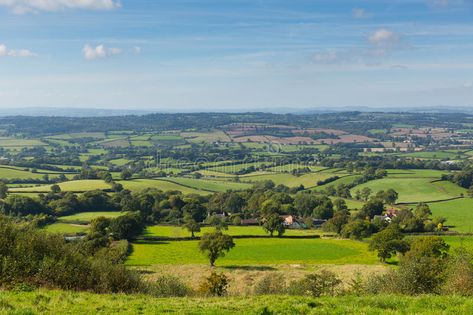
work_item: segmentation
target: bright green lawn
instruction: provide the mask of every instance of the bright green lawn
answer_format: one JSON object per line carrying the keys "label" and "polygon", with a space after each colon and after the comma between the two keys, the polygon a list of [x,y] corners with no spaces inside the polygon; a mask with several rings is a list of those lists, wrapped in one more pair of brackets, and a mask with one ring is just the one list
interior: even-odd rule
{"label": "bright green lawn", "polygon": [[[234,239],[236,246],[224,257],[217,260],[217,265],[253,265],[307,263],[320,264],[373,264],[378,262],[375,253],[367,251],[367,244],[362,242],[347,240],[315,239],[297,239],[262,238],[258,239]],[[134,243],[132,252],[127,261],[127,265],[181,264],[205,264],[209,261],[198,249],[198,241],[171,241],[169,242],[154,242]]]}
{"label": "bright green lawn", "polygon": [[446,226],[453,226],[452,230],[469,233],[473,232],[473,198],[463,198],[459,199],[450,201],[434,203],[430,203],[429,205],[431,209],[434,216],[438,216],[447,218]]}
{"label": "bright green lawn", "polygon": [[355,191],[359,189],[361,190],[365,187],[369,187],[374,193],[381,190],[393,189],[399,193],[398,203],[411,203],[441,200],[458,197],[462,193],[466,194],[466,190],[453,183],[445,181],[439,182],[431,182],[431,179],[427,178],[388,178],[370,181],[364,184],[354,187],[351,192],[354,196]]}

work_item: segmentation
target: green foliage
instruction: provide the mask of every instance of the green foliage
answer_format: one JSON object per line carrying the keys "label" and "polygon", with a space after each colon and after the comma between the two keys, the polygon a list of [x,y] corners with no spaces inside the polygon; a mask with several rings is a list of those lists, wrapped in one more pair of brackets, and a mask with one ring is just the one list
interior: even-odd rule
{"label": "green foliage", "polygon": [[409,248],[408,242],[404,241],[403,236],[398,227],[394,225],[387,228],[373,235],[370,241],[369,246],[369,250],[373,251],[377,251],[377,254],[381,261],[384,262],[389,258],[390,258],[398,252],[403,253],[407,252]]}
{"label": "green foliage", "polygon": [[219,274],[213,271],[207,278],[205,278],[203,282],[199,285],[198,292],[204,295],[211,296],[223,296],[227,294],[228,284],[229,286],[229,280],[227,276],[223,274]]}
{"label": "green foliage", "polygon": [[70,290],[89,290],[102,293],[111,292],[137,292],[143,289],[141,281],[136,273],[128,270],[122,265],[111,259],[112,255],[105,254],[90,256],[81,249],[81,244],[71,243],[66,243],[63,237],[46,233],[28,226],[19,226],[4,217],[0,217],[0,255],[1,259],[0,270],[0,285],[8,287],[16,283],[26,283],[30,285],[36,285],[60,288]]}
{"label": "green foliage", "polygon": [[200,251],[207,253],[208,258],[211,266],[214,266],[216,260],[220,257],[224,257],[226,252],[228,252],[231,248],[236,247],[232,237],[224,234],[218,230],[211,233],[205,233],[199,242],[199,247]]}

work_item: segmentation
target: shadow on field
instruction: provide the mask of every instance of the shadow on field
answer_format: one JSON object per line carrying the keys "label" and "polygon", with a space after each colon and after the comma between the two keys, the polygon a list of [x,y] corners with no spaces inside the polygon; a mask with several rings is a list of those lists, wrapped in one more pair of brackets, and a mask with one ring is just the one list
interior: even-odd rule
{"label": "shadow on field", "polygon": [[265,271],[276,270],[278,269],[268,266],[245,266],[232,265],[228,266],[224,266],[221,268],[227,269],[234,270],[238,270],[257,271]]}

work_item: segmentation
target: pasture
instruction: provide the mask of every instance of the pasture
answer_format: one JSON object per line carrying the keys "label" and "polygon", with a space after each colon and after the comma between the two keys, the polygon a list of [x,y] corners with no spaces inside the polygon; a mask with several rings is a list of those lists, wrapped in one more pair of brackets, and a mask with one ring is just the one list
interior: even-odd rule
{"label": "pasture", "polygon": [[310,173],[299,176],[295,176],[289,173],[277,173],[269,174],[254,176],[241,177],[240,181],[251,182],[255,182],[267,180],[272,180],[276,185],[283,184],[289,187],[296,187],[302,185],[307,188],[316,186],[318,181],[326,179],[336,175],[331,173],[324,173],[321,172],[317,173]]}
{"label": "pasture", "polygon": [[211,192],[224,192],[230,190],[242,190],[247,189],[252,187],[251,184],[235,182],[227,181],[215,181],[203,179],[197,179],[181,177],[174,177],[170,178],[162,179],[162,181],[168,181],[176,184],[195,189],[200,190]]}
{"label": "pasture", "polygon": [[[111,185],[102,180],[76,180],[74,181],[69,181],[58,184],[62,191],[68,192],[84,192],[92,190],[97,190],[110,189]],[[51,191],[51,185],[43,185],[41,186],[37,186],[22,188],[12,188],[10,192],[21,193],[35,192],[42,193],[46,193]]]}
{"label": "pasture", "polygon": [[59,217],[58,220],[59,222],[68,223],[74,222],[75,223],[89,223],[94,219],[99,217],[114,218],[127,214],[123,212],[83,212],[81,213],[74,214],[72,215]]}
{"label": "pasture", "polygon": [[[274,238],[258,238],[254,239],[234,239],[236,246],[224,257],[217,260],[217,265],[224,266],[252,266],[278,264],[374,264],[378,262],[375,253],[367,251],[367,243],[349,240],[327,239],[296,239]],[[132,253],[125,263],[130,266],[146,266],[158,264],[207,264],[208,260],[198,249],[198,241],[171,241],[167,242],[139,242],[133,243]]]}
{"label": "pasture", "polygon": [[71,224],[59,222],[58,222],[51,224],[44,227],[44,230],[48,232],[61,234],[66,235],[74,235],[86,233],[88,229],[88,225]]}
{"label": "pasture", "polygon": [[169,181],[156,179],[137,179],[133,180],[129,180],[119,181],[119,183],[123,185],[124,188],[133,191],[141,191],[148,188],[153,188],[165,191],[175,190],[180,191],[184,194],[199,194],[206,195],[211,193],[209,192],[200,190],[188,187],[183,186],[179,184]]}
{"label": "pasture", "polygon": [[[185,228],[177,226],[156,225],[148,227],[145,233],[145,236],[151,236],[172,237],[177,238],[184,237],[188,237],[192,235]],[[259,226],[229,226],[227,230],[223,232],[232,236],[239,235],[246,235],[244,236],[253,235],[260,236],[269,235]],[[321,230],[300,230],[288,229],[284,235],[291,236],[301,236],[318,235],[322,234]],[[204,233],[213,231],[215,229],[212,227],[202,227],[200,232],[195,233],[196,236],[200,236]]]}
{"label": "pasture", "polygon": [[465,233],[473,233],[473,198],[463,198],[449,201],[433,203],[429,204],[434,217],[443,217],[447,219],[446,226],[451,226],[452,230]]}
{"label": "pasture", "polygon": [[381,190],[393,189],[399,193],[398,203],[413,203],[424,202],[457,198],[462,194],[466,194],[466,190],[453,183],[445,181],[440,181],[432,182],[432,180],[428,178],[392,178],[388,177],[382,179],[374,180],[354,187],[351,191],[352,195],[354,195],[356,190],[360,190],[366,187],[370,188],[375,193]]}

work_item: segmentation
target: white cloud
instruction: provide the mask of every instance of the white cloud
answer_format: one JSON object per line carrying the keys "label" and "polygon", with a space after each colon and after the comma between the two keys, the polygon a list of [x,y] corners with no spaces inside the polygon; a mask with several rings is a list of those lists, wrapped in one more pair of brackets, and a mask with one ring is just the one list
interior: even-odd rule
{"label": "white cloud", "polygon": [[18,14],[41,11],[56,11],[70,9],[102,10],[110,10],[121,6],[120,0],[0,0],[0,6],[4,6],[10,8],[14,12]]}
{"label": "white cloud", "polygon": [[34,57],[38,55],[34,53],[29,50],[25,49],[17,49],[19,50],[12,49],[8,49],[8,47],[4,44],[0,44],[0,57],[6,56],[13,57]]}
{"label": "white cloud", "polygon": [[86,44],[83,49],[82,51],[85,59],[88,60],[102,59],[108,57],[108,56],[117,55],[122,53],[122,49],[113,47],[111,48],[107,48],[103,45],[99,45],[95,47],[93,47],[88,44]]}
{"label": "white cloud", "polygon": [[353,17],[357,19],[362,19],[367,17],[366,9],[356,8],[352,10]]}
{"label": "white cloud", "polygon": [[142,52],[142,48],[137,46],[133,48],[133,52],[136,54],[140,54]]}
{"label": "white cloud", "polygon": [[382,46],[391,45],[396,43],[400,41],[400,36],[397,34],[393,32],[383,28],[384,29],[379,29],[376,31],[370,34],[368,38],[371,43],[375,45]]}
{"label": "white cloud", "polygon": [[468,82],[464,82],[463,87],[468,88],[469,88],[473,87],[473,82],[471,81],[466,81]]}
{"label": "white cloud", "polygon": [[0,57],[3,56],[5,56],[7,53],[7,49],[6,45],[2,44],[0,44]]}
{"label": "white cloud", "polygon": [[329,51],[327,52],[320,52],[315,54],[314,57],[313,56],[315,62],[320,63],[334,63],[338,62],[340,58],[336,51]]}

